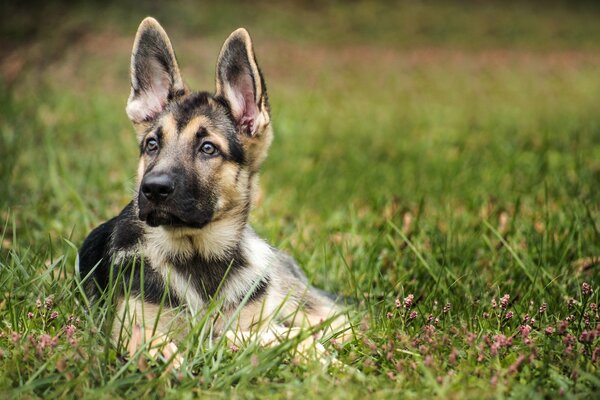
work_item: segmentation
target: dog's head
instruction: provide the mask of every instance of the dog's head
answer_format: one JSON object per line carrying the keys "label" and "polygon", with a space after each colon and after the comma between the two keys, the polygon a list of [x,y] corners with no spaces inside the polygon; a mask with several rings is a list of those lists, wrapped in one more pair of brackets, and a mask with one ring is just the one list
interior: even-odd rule
{"label": "dog's head", "polygon": [[242,28],[233,32],[225,42],[217,60],[215,93],[191,91],[184,85],[173,49],[166,33],[156,20],[147,17],[140,25],[136,36],[131,59],[131,90],[126,110],[137,132],[141,155],[138,170],[138,189],[135,201],[141,219],[151,226],[162,226],[168,229],[189,228],[196,229],[225,218],[246,218],[252,202],[252,189],[257,178],[257,172],[265,157],[272,138],[269,107],[264,80],[256,62],[249,33]]}

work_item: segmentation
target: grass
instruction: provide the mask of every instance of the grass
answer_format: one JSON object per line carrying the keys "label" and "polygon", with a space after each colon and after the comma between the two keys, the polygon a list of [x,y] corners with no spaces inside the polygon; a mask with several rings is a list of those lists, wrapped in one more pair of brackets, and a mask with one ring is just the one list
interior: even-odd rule
{"label": "grass", "polygon": [[[600,389],[600,319],[595,308],[600,294],[600,46],[599,9],[586,2],[572,8],[558,2],[539,10],[534,3],[479,2],[471,7],[449,2],[283,4],[276,7],[180,3],[159,7],[108,4],[105,8],[86,2],[63,8],[61,29],[18,8],[3,26],[0,93],[0,233],[0,395],[12,397],[123,397],[140,396],[283,397],[374,398],[439,396],[443,398],[546,397],[589,398]],[[262,176],[263,197],[252,217],[254,227],[265,239],[295,256],[316,286],[357,299],[356,314],[366,319],[355,342],[327,347],[345,366],[295,362],[288,343],[270,350],[250,346],[235,352],[225,344],[190,343],[185,352],[188,367],[174,374],[163,365],[124,359],[103,333],[102,312],[89,312],[75,278],[76,248],[93,227],[116,214],[130,199],[134,184],[137,154],[135,136],[123,110],[128,92],[127,67],[135,27],[145,14],[157,15],[171,36],[186,78],[193,88],[212,88],[216,55],[227,34],[239,25],[247,25],[255,39],[256,51],[270,89],[276,137]],[[53,16],[42,4],[40,14]]]}

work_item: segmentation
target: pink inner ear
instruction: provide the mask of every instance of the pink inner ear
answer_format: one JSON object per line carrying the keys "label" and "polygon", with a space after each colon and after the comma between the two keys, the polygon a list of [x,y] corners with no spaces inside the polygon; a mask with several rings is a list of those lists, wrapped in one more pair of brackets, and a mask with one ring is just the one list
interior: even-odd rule
{"label": "pink inner ear", "polygon": [[239,106],[240,114],[237,118],[238,126],[241,132],[250,135],[254,135],[255,124],[258,114],[258,108],[255,101],[254,86],[251,77],[246,75],[238,79],[234,87],[235,96]]}
{"label": "pink inner ear", "polygon": [[154,74],[150,83],[146,90],[141,90],[139,94],[129,100],[126,110],[129,117],[133,122],[139,123],[154,118],[161,113],[166,105],[170,88],[172,83],[170,78],[166,72],[162,71],[156,66],[156,62],[152,62]]}

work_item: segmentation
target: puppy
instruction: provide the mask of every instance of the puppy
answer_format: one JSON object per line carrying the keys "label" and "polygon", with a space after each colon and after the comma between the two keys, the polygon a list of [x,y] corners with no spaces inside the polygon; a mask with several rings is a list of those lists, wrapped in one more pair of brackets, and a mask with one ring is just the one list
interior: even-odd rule
{"label": "puppy", "polygon": [[234,343],[256,336],[263,344],[275,343],[287,335],[295,335],[301,328],[314,327],[326,320],[328,329],[343,332],[348,322],[330,295],[310,285],[302,270],[292,258],[260,239],[247,222],[257,190],[259,171],[273,138],[270,110],[264,78],[257,64],[251,39],[247,31],[241,28],[232,33],[224,43],[217,60],[215,93],[192,91],[184,84],[170,40],[155,18],[145,18],[139,27],[134,43],[131,60],[131,88],[126,111],[136,131],[140,152],[136,190],[133,200],[115,217],[92,231],[79,251],[79,269],[88,297],[97,301],[113,284],[117,307],[113,333],[115,340],[126,334],[130,354],[136,353],[146,342],[154,352],[172,359],[177,352],[177,342],[205,316],[210,304],[218,302],[220,311],[211,320],[215,335],[227,334]]}

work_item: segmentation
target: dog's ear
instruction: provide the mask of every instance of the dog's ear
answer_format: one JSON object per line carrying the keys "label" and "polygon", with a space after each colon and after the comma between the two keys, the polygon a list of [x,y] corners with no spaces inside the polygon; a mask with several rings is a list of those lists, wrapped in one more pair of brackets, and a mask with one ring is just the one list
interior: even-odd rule
{"label": "dog's ear", "polygon": [[169,101],[185,93],[185,89],[172,46],[168,37],[164,30],[154,18],[148,17],[143,20],[138,29],[133,47],[131,59],[131,90],[126,109],[127,114],[134,125],[145,125],[151,122],[162,112]]}
{"label": "dog's ear", "polygon": [[239,28],[230,35],[223,45],[217,62],[216,81],[216,94],[226,99],[230,106],[239,132],[252,137],[260,134],[270,122],[269,107],[265,83],[256,61],[250,36],[245,29]]}

